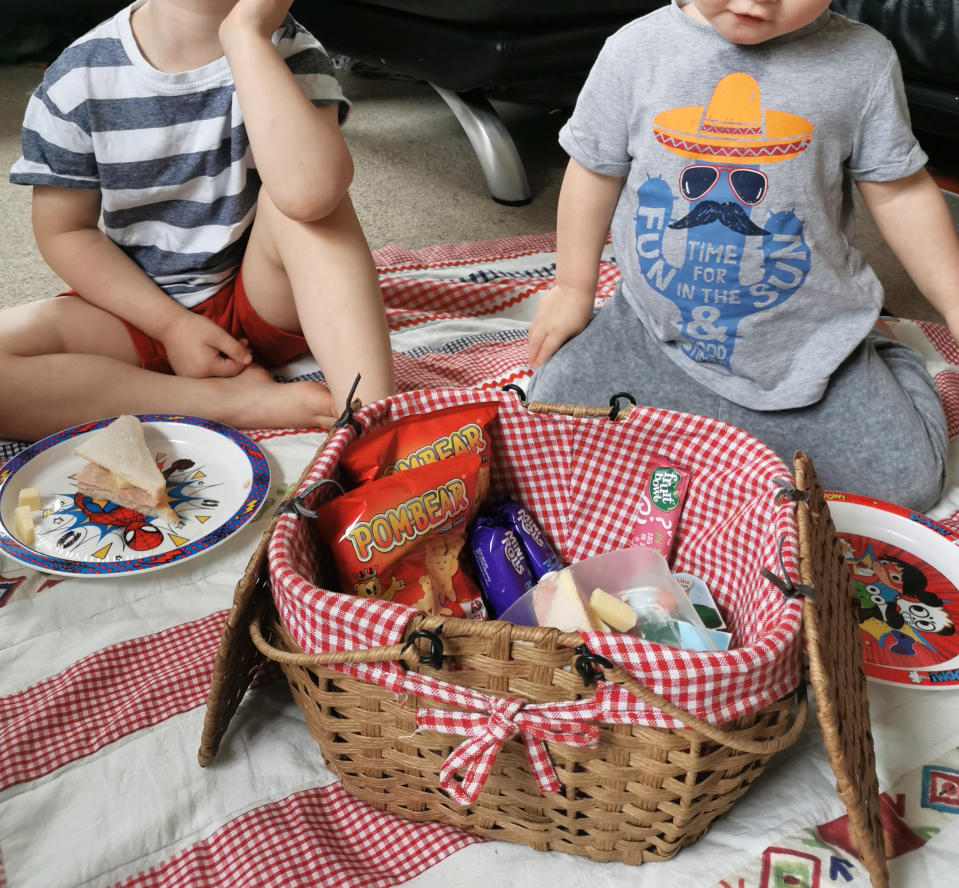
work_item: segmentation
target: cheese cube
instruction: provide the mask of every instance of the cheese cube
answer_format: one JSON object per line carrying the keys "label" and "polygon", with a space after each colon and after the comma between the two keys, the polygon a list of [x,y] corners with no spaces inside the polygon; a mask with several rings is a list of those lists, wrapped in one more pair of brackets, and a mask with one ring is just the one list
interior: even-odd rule
{"label": "cheese cube", "polygon": [[15,508],[14,513],[15,523],[14,534],[24,546],[33,546],[35,541],[35,535],[32,515],[32,511],[29,505],[23,505]]}
{"label": "cheese cube", "polygon": [[588,605],[591,614],[620,632],[626,632],[633,628],[637,621],[637,614],[627,602],[618,599],[599,588],[595,588],[591,594]]}
{"label": "cheese cube", "polygon": [[612,631],[612,629],[609,625],[599,618],[591,611],[589,613],[591,623],[594,630],[608,633]]}
{"label": "cheese cube", "polygon": [[31,510],[36,511],[42,509],[42,503],[40,494],[37,488],[29,487],[20,490],[18,496],[18,506],[28,506]]}

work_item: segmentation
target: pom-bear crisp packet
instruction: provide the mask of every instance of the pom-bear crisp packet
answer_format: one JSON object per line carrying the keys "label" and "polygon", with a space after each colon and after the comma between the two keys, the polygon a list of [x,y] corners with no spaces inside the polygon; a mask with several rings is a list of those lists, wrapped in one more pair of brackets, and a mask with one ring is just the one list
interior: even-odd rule
{"label": "pom-bear crisp packet", "polygon": [[318,507],[316,522],[321,537],[331,548],[342,591],[404,604],[429,613],[457,617],[486,617],[479,588],[461,568],[460,555],[465,543],[467,526],[477,512],[482,501],[476,496],[481,458],[473,453],[466,453],[368,482]]}
{"label": "pom-bear crisp packet", "polygon": [[490,446],[487,427],[498,411],[498,402],[481,402],[454,406],[426,414],[415,414],[403,417],[359,437],[347,447],[341,455],[340,466],[349,485],[355,486],[399,472],[424,466],[465,453],[480,455],[484,471],[481,475],[488,477]]}

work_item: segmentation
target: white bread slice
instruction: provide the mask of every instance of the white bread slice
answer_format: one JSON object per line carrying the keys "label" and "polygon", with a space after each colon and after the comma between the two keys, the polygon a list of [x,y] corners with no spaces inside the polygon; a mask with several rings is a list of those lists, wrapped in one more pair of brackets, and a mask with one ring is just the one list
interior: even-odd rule
{"label": "white bread slice", "polygon": [[97,432],[84,438],[74,450],[75,454],[107,470],[113,476],[115,488],[127,486],[139,487],[147,494],[154,505],[162,498],[166,489],[166,482],[145,442],[142,425],[136,417],[124,414]]}
{"label": "white bread slice", "polygon": [[540,583],[532,590],[533,608],[540,626],[554,627],[564,632],[590,631],[599,627],[595,625],[586,609],[571,572],[567,567]]}
{"label": "white bread slice", "polygon": [[166,482],[146,444],[141,423],[135,416],[123,415],[99,431],[80,442],[73,452],[90,462],[75,477],[79,492],[94,499],[107,500],[145,515],[161,517],[174,526],[180,521],[167,498]]}
{"label": "white bread slice", "polygon": [[14,511],[15,521],[15,535],[20,542],[25,546],[32,547],[35,542],[35,529],[32,515],[32,511],[28,505],[22,505],[16,507]]}

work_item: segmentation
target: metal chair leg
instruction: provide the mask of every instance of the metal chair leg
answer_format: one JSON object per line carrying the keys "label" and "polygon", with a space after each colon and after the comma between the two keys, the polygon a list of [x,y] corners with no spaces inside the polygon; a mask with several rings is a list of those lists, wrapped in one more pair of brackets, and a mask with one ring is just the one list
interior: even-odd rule
{"label": "metal chair leg", "polygon": [[524,167],[515,145],[505,125],[480,89],[458,93],[430,84],[448,105],[463,128],[478,159],[492,197],[497,202],[512,206],[528,205],[532,198]]}

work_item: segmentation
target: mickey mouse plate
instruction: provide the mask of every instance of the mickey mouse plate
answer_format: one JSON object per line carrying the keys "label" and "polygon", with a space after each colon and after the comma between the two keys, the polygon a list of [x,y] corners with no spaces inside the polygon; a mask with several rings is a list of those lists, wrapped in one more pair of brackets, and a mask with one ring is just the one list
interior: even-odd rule
{"label": "mickey mouse plate", "polygon": [[[110,418],[67,429],[30,446],[0,468],[0,550],[20,562],[44,572],[69,576],[105,576],[159,569],[195,557],[221,543],[254,518],[269,492],[270,470],[264,454],[252,440],[233,429],[210,420],[179,415],[153,414],[140,415],[146,442],[167,482],[167,494],[179,521],[175,524],[78,493],[72,479],[87,462],[72,452],[82,437],[111,423]],[[43,508],[34,512],[35,541],[29,547],[16,538],[14,514],[22,488],[37,488]]]}
{"label": "mickey mouse plate", "polygon": [[866,676],[878,681],[912,687],[941,688],[959,685],[959,559],[959,536],[923,514],[878,500],[830,491],[825,495],[855,584]]}

